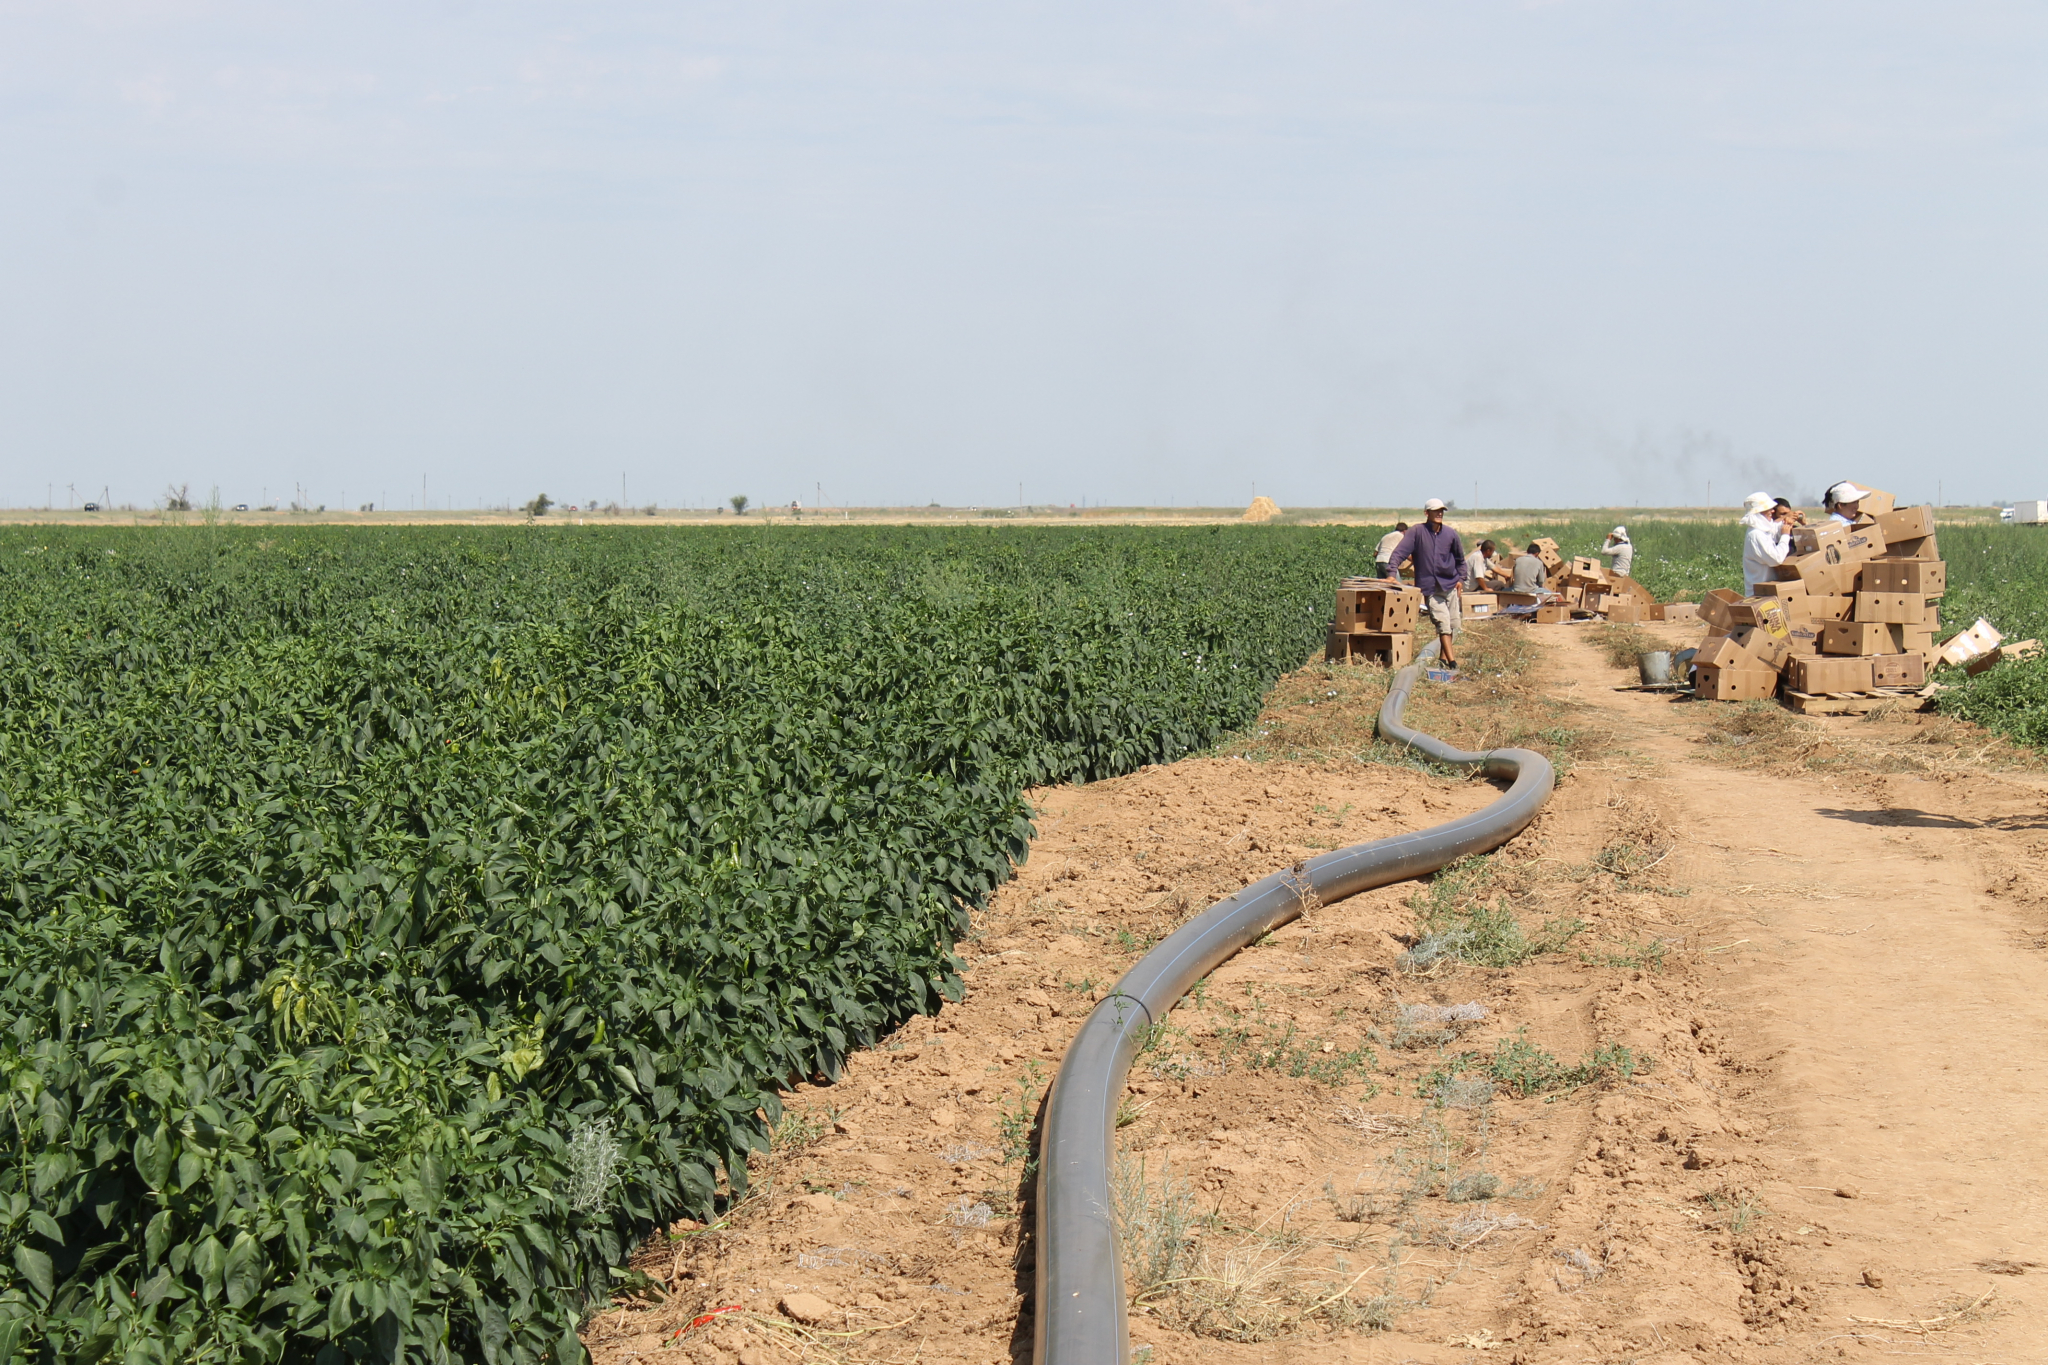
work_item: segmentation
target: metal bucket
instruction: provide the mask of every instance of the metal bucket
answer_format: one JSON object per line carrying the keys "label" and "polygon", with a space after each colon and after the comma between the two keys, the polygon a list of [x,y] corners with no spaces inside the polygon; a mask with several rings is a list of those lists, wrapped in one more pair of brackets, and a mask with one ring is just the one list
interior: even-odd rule
{"label": "metal bucket", "polygon": [[1672,655],[1671,651],[1649,651],[1639,654],[1639,672],[1641,683],[1645,686],[1667,685],[1671,682]]}

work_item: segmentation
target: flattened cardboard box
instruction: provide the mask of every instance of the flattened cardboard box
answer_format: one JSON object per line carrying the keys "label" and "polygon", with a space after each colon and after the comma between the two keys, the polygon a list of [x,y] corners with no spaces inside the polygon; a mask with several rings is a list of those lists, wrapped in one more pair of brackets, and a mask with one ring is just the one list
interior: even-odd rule
{"label": "flattened cardboard box", "polygon": [[1868,692],[1873,686],[1873,661],[1866,657],[1821,656],[1795,658],[1786,671],[1787,684],[1797,691],[1816,694],[1835,692]]}

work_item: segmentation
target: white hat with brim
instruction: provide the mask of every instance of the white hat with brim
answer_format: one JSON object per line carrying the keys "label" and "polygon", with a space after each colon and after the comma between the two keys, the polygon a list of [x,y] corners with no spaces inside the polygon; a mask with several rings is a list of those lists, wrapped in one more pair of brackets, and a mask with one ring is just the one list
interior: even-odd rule
{"label": "white hat with brim", "polygon": [[1440,499],[1432,498],[1425,502],[1422,509],[1426,512],[1433,511],[1442,511],[1447,510],[1445,502]]}
{"label": "white hat with brim", "polygon": [[1833,486],[1829,491],[1829,496],[1835,504],[1859,502],[1864,498],[1870,496],[1871,490],[1863,489],[1852,483],[1846,481]]}
{"label": "white hat with brim", "polygon": [[1608,534],[1612,537],[1617,537],[1625,540],[1629,537],[1625,526],[1617,526]]}
{"label": "white hat with brim", "polygon": [[1770,494],[1759,491],[1748,495],[1743,501],[1743,508],[1748,512],[1760,511],[1774,505],[1774,498]]}

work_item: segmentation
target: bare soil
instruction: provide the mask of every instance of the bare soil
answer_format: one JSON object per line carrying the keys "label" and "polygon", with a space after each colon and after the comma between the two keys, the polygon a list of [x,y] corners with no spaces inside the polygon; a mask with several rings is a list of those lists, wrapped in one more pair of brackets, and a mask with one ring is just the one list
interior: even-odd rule
{"label": "bare soil", "polygon": [[[1566,778],[1537,824],[1484,864],[1325,906],[1224,965],[1177,1009],[1134,1071],[1120,1139],[1134,1348],[1151,1361],[1608,1362],[1880,1360],[1906,1354],[2003,1363],[2048,1359],[2039,1324],[2047,1319],[2048,1091],[2038,1060],[2048,1009],[2048,779],[2039,763],[1970,728],[1927,716],[1806,720],[1631,691],[1586,627],[1518,628],[1538,659],[1522,680],[1478,674],[1418,699],[1418,715],[1457,739],[1539,730],[1557,741]],[[801,1087],[748,1195],[708,1228],[678,1224],[637,1258],[655,1287],[593,1317],[584,1338],[598,1360],[1020,1362],[1030,1354],[1029,1142],[1043,1088],[1087,1009],[1152,941],[1219,896],[1322,849],[1435,824],[1492,800],[1486,782],[1330,755],[1363,744],[1380,691],[1370,671],[1309,668],[1287,680],[1236,756],[1198,758],[1090,786],[1041,790],[1033,853],[964,943],[967,998],[852,1060],[837,1083]],[[1410,952],[1432,924],[1501,925],[1504,908],[1524,942],[1487,966]],[[1432,1005],[1484,1017],[1438,1024],[1405,1007]]]}

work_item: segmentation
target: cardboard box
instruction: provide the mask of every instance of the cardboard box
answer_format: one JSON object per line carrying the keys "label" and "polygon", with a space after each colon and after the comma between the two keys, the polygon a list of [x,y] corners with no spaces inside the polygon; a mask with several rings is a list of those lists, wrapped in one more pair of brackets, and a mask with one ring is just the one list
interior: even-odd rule
{"label": "cardboard box", "polygon": [[1939,561],[1940,555],[1936,536],[1931,534],[1917,539],[1897,541],[1888,541],[1885,558],[1893,560],[1910,560]]}
{"label": "cardboard box", "polygon": [[1632,599],[1617,599],[1609,598],[1604,608],[1606,618],[1610,623],[1631,624],[1637,623],[1645,619],[1643,606]]}
{"label": "cardboard box", "polygon": [[1866,515],[1875,518],[1893,511],[1896,505],[1894,495],[1880,490],[1871,490],[1858,504],[1859,516]]}
{"label": "cardboard box", "polygon": [[1887,543],[1922,538],[1936,533],[1932,507],[1925,505],[1889,511],[1877,516],[1876,525]]}
{"label": "cardboard box", "polygon": [[1925,617],[1925,600],[1916,595],[1903,593],[1860,591],[1856,594],[1852,620],[1859,622],[1891,623],[1919,626]]}
{"label": "cardboard box", "polygon": [[1888,627],[1891,638],[1890,647],[1876,652],[1886,654],[1931,651],[1933,644],[1933,631],[1929,628],[1918,624],[1904,625],[1893,624]]}
{"label": "cardboard box", "polygon": [[1341,633],[1411,631],[1419,621],[1423,595],[1416,589],[1386,586],[1367,588],[1339,588],[1336,594],[1336,627]]}
{"label": "cardboard box", "polygon": [[1549,573],[1556,574],[1563,568],[1564,562],[1555,540],[1550,538],[1538,538],[1529,543],[1536,547],[1537,556]]}
{"label": "cardboard box", "polygon": [[1864,564],[1859,570],[1858,591],[1911,594],[1922,597],[1938,597],[1945,594],[1947,583],[1945,562],[1937,560],[1906,560],[1882,559]]}
{"label": "cardboard box", "polygon": [[1673,602],[1662,605],[1663,619],[1674,622],[1699,620],[1698,603]]}
{"label": "cardboard box", "polygon": [[1818,652],[1824,623],[1811,620],[1795,620],[1785,642],[1788,656],[1812,655]]}
{"label": "cardboard box", "polygon": [[[1710,628],[1724,633],[1738,623],[1737,609],[1741,607],[1745,599],[1739,594],[1730,589],[1714,589],[1705,594],[1698,606],[1698,615]],[[1747,622],[1748,618],[1745,614],[1740,621]]]}
{"label": "cardboard box", "polygon": [[1772,580],[1761,582],[1755,585],[1754,596],[1784,599],[1807,594],[1807,589],[1804,583],[1796,579],[1789,580]]}
{"label": "cardboard box", "polygon": [[1891,627],[1885,624],[1848,621],[1829,621],[1824,625],[1821,637],[1821,649],[1824,654],[1862,656],[1893,652],[1892,645]]}
{"label": "cardboard box", "polygon": [[1738,669],[1745,667],[1756,667],[1742,643],[1727,635],[1709,635],[1697,648],[1693,661],[1696,665]]}
{"label": "cardboard box", "polygon": [[1920,624],[1931,631],[1939,628],[1940,620],[1940,605],[1938,600],[1931,599],[1926,601],[1923,616]]}
{"label": "cardboard box", "polygon": [[1655,595],[1631,576],[1609,576],[1609,591],[1632,598],[1645,607],[1657,604]]}
{"label": "cardboard box", "polygon": [[1832,563],[1842,561],[1859,562],[1879,557],[1884,551],[1887,539],[1882,530],[1882,522],[1870,527],[1854,526],[1832,521],[1810,526],[1795,527],[1792,532],[1792,548],[1794,556],[1823,555]]}
{"label": "cardboard box", "polygon": [[1598,559],[1591,557],[1573,557],[1569,571],[1573,574],[1598,582],[1606,582],[1608,577],[1606,567]]}
{"label": "cardboard box", "polygon": [[1808,620],[1819,622],[1851,619],[1855,600],[1853,595],[1808,595],[1793,600]]}
{"label": "cardboard box", "polygon": [[1330,661],[1363,662],[1380,662],[1391,668],[1402,667],[1413,662],[1414,634],[1405,632],[1380,633],[1362,632],[1355,633],[1331,631],[1327,637],[1326,658]]}
{"label": "cardboard box", "polygon": [[1809,595],[1824,596],[1853,594],[1859,562],[1828,558],[1824,552],[1791,557],[1774,569],[1776,580],[1799,582]]}
{"label": "cardboard box", "polygon": [[1792,659],[1786,673],[1786,684],[1795,691],[1812,694],[1869,692],[1873,685],[1873,663],[1869,657],[1841,657],[1822,655]]}
{"label": "cardboard box", "polygon": [[1725,700],[1767,699],[1775,695],[1779,681],[1778,675],[1770,670],[1753,668],[1727,668],[1703,664],[1696,669],[1695,694],[1700,699]]}
{"label": "cardboard box", "polygon": [[1975,624],[1953,637],[1942,646],[1939,652],[1940,661],[1953,665],[1962,665],[1997,648],[2003,639],[2002,635],[1985,620],[1980,618]]}
{"label": "cardboard box", "polygon": [[1917,652],[1878,657],[1872,660],[1874,684],[1879,687],[1916,688],[1923,686],[1926,680],[1925,656]]}
{"label": "cardboard box", "polygon": [[1495,615],[1499,609],[1498,595],[1491,593],[1461,594],[1462,609],[1465,616],[1481,619]]}
{"label": "cardboard box", "polygon": [[1561,604],[1554,603],[1537,606],[1534,621],[1540,624],[1553,624],[1567,622],[1570,618],[1570,609]]}
{"label": "cardboard box", "polygon": [[1789,656],[1789,626],[1782,630],[1766,625],[1739,625],[1730,632],[1729,638],[1737,642],[1751,657],[1756,665],[1768,667],[1775,671],[1782,668]]}

